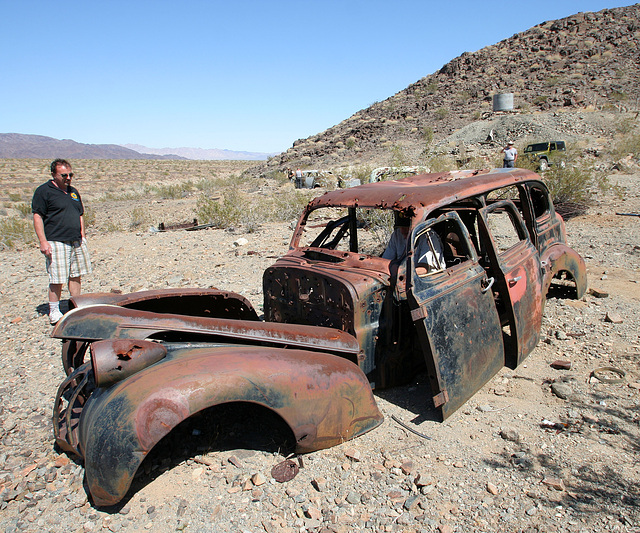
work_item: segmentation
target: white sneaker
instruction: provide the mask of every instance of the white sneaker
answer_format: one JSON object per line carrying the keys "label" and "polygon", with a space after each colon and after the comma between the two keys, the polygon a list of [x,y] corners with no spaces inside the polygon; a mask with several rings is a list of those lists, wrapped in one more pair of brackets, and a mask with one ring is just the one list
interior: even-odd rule
{"label": "white sneaker", "polygon": [[63,315],[59,309],[56,309],[51,311],[49,315],[50,323],[51,325],[55,325],[63,316]]}

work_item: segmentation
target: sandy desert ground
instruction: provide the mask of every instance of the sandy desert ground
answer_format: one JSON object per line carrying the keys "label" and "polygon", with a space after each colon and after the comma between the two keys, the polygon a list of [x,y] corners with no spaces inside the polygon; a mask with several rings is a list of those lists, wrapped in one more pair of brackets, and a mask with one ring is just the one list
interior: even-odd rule
{"label": "sandy desert ground", "polygon": [[[299,474],[288,483],[275,483],[269,472],[283,458],[277,445],[255,450],[232,439],[243,435],[240,426],[227,428],[229,440],[216,448],[198,447],[198,427],[147,463],[123,504],[114,510],[93,507],[83,486],[83,467],[53,446],[51,412],[57,385],[63,378],[59,341],[48,337],[51,329],[43,312],[47,282],[40,253],[33,244],[1,252],[0,289],[0,529],[7,531],[164,531],[240,532],[359,531],[394,532],[512,531],[541,532],[640,531],[640,465],[638,461],[640,406],[640,217],[615,213],[640,213],[640,174],[612,174],[611,179],[621,186],[623,195],[603,195],[587,214],[567,221],[569,241],[587,261],[590,291],[581,301],[550,298],[546,305],[542,342],[516,371],[505,369],[445,423],[434,422],[424,401],[428,384],[419,376],[412,385],[375,393],[386,422],[363,437],[333,448],[304,456]],[[190,286],[233,290],[248,297],[259,311],[262,307],[261,272],[288,249],[290,222],[264,224],[252,233],[216,229],[154,233],[142,226],[133,231],[109,231],[98,224],[88,232],[95,270],[83,284],[86,292]],[[154,224],[192,218],[195,199],[98,201],[110,181],[106,178],[76,184],[99,219],[125,219],[137,207],[145,210]],[[627,374],[621,383],[603,383],[590,375],[598,367],[617,367]],[[259,194],[278,194],[291,185],[263,182]],[[432,439],[426,439],[401,428],[392,415]],[[557,370],[550,364],[559,359],[571,361],[571,370]],[[20,190],[38,185],[40,175],[20,183]],[[563,399],[552,391],[552,384],[562,385],[567,397]],[[249,242],[243,246],[233,244],[241,236]]]}

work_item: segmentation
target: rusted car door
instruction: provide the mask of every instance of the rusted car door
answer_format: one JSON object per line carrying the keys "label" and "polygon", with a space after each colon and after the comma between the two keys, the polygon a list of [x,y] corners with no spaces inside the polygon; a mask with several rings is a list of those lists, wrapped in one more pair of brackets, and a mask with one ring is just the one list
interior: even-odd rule
{"label": "rusted car door", "polygon": [[547,248],[552,244],[560,242],[564,242],[563,231],[563,226],[561,218],[556,215],[548,191],[542,184],[535,182],[529,182],[524,184],[526,192],[526,200],[530,204],[531,220],[530,224],[533,234],[531,238],[534,244],[537,248],[540,256],[542,256]]}
{"label": "rusted car door", "polygon": [[503,325],[509,325],[509,341],[506,346],[506,365],[512,368],[517,367],[535,347],[539,339],[542,320],[543,301],[542,290],[542,273],[539,255],[530,238],[516,207],[511,201],[503,200],[479,210],[478,222],[483,250],[488,260],[490,273],[495,279],[494,294]]}
{"label": "rusted car door", "polygon": [[[409,282],[407,294],[414,322],[421,340],[430,380],[434,404],[441,411],[443,421],[460,407],[504,366],[504,351],[501,326],[491,288],[492,282],[479,260],[466,228],[454,211],[435,219],[431,219],[415,228],[411,238],[411,254],[407,267]],[[425,273],[420,271],[421,241],[431,240],[434,233],[441,234],[443,226],[447,233],[457,234],[458,258],[453,262],[448,259],[446,268]],[[447,246],[446,235],[442,235],[443,247]]]}

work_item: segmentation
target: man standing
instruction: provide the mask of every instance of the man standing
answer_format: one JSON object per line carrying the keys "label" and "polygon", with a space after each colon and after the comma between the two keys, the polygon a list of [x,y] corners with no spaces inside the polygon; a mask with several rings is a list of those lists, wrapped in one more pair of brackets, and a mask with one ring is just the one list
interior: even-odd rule
{"label": "man standing", "polygon": [[63,159],[57,159],[52,162],[50,167],[52,179],[38,187],[34,193],[32,203],[33,223],[39,241],[40,251],[46,256],[46,268],[49,275],[49,316],[52,326],[63,316],[59,307],[63,284],[68,281],[68,289],[71,296],[81,295],[81,276],[91,272],[91,263],[86,241],[83,215],[84,209],[79,192],[70,184],[74,175],[69,162]]}
{"label": "man standing", "polygon": [[518,153],[512,141],[509,141],[506,147],[502,150],[504,153],[503,168],[515,168],[515,163],[517,159]]}

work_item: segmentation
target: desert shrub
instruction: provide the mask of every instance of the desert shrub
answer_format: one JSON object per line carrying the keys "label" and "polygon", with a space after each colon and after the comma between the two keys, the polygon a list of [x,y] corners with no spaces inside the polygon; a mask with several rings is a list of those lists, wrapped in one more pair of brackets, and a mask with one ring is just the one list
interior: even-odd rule
{"label": "desert shrub", "polygon": [[122,231],[122,227],[118,221],[111,221],[111,220],[107,222],[102,230],[106,233],[111,233],[118,232]]}
{"label": "desert shrub", "polygon": [[428,126],[425,126],[422,131],[423,139],[424,139],[425,147],[429,146],[433,140],[434,136],[434,132],[432,128]]}
{"label": "desert shrub", "polygon": [[615,90],[611,92],[610,97],[613,100],[619,102],[624,101],[628,99],[628,95],[623,91],[622,91]]}
{"label": "desert shrub", "polygon": [[634,130],[637,124],[637,120],[631,117],[626,117],[616,122],[616,131],[622,135],[626,135],[631,134]]}
{"label": "desert shrub", "polygon": [[391,153],[390,166],[395,167],[407,166],[409,163],[409,159],[405,153],[402,147],[398,145],[394,145],[390,151]]}
{"label": "desert shrub", "polygon": [[95,225],[96,221],[96,215],[95,211],[92,207],[85,204],[84,207],[84,212],[83,217],[85,225],[85,228],[87,228]]}
{"label": "desert shrub", "polygon": [[371,174],[373,168],[365,165],[366,166],[361,166],[350,168],[345,177],[347,178],[359,179],[362,184],[369,183]]}
{"label": "desert shrub", "polygon": [[17,204],[13,207],[20,213],[20,215],[24,218],[30,217],[32,213],[30,204],[25,202],[21,202]]}
{"label": "desert shrub", "polygon": [[155,185],[148,187],[148,191],[152,194],[162,199],[178,199],[186,197],[192,191],[194,187],[192,182],[188,181],[180,184],[160,185]]}
{"label": "desert shrub", "polygon": [[640,161],[640,134],[627,133],[620,138],[615,145],[612,151],[612,155],[617,159],[623,158],[630,154],[636,159]]}
{"label": "desert shrub", "polygon": [[293,220],[298,218],[310,199],[318,194],[311,190],[307,191],[297,190],[290,190],[284,193],[275,195],[265,207],[264,212],[269,214],[268,220],[276,222]]}
{"label": "desert shrub", "polygon": [[243,217],[243,212],[248,210],[245,202],[235,190],[231,189],[225,190],[223,198],[212,198],[203,194],[198,198],[196,208],[196,217],[201,224],[212,224],[218,228],[227,228],[239,225]]}
{"label": "desert shrub", "polygon": [[459,166],[460,169],[478,169],[489,168],[495,166],[494,162],[487,161],[487,159],[479,156],[475,156],[470,158]]}
{"label": "desert shrub", "polygon": [[99,201],[127,201],[138,200],[149,196],[150,192],[148,187],[143,188],[132,188],[125,191],[107,191],[100,197]]}
{"label": "desert shrub", "polygon": [[19,193],[10,193],[9,192],[8,197],[11,202],[18,202],[22,200],[22,195]]}
{"label": "desert shrub", "polygon": [[455,161],[451,158],[447,156],[439,154],[440,155],[434,155],[428,158],[426,164],[429,168],[431,172],[443,172],[450,171],[457,168]]}
{"label": "desert shrub", "polygon": [[443,120],[449,115],[449,111],[447,108],[441,107],[435,111],[435,118],[438,120]]}
{"label": "desert shrub", "polygon": [[149,222],[149,218],[147,210],[141,207],[135,207],[131,212],[131,219],[129,225],[130,229],[135,229]]}
{"label": "desert shrub", "polygon": [[598,194],[615,189],[608,180],[607,176],[579,159],[576,152],[568,151],[564,153],[553,153],[549,154],[550,167],[544,172],[540,172],[538,161],[523,157],[519,157],[517,161],[517,167],[531,170],[539,173],[548,188],[557,211],[566,218],[584,213],[589,206],[594,204]]}
{"label": "desert shrub", "polygon": [[224,181],[220,179],[213,177],[215,178],[205,178],[201,180],[194,185],[195,189],[203,193],[210,194],[223,187]]}
{"label": "desert shrub", "polygon": [[384,251],[394,229],[394,220],[393,211],[389,210],[375,209],[358,209],[357,212],[358,221],[363,223],[369,231],[381,253]]}
{"label": "desert shrub", "polygon": [[277,184],[282,185],[291,181],[287,172],[283,171],[272,171],[266,174],[267,179],[273,179]]}
{"label": "desert shrub", "polygon": [[0,220],[0,249],[12,249],[17,247],[22,244],[27,244],[35,241],[35,233],[32,224],[23,218],[14,217],[11,217]]}
{"label": "desert shrub", "polygon": [[558,165],[554,165],[543,174],[543,180],[549,189],[552,198],[557,211],[566,218],[584,213],[589,206],[593,205],[598,195],[614,189],[608,179],[606,174],[599,172],[587,165],[568,162],[564,169]]}

